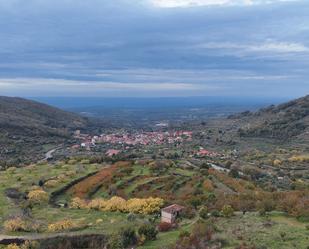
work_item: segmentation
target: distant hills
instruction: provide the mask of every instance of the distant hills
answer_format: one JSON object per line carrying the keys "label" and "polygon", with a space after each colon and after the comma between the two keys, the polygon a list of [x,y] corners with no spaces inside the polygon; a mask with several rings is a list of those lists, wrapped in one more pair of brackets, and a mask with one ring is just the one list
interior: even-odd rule
{"label": "distant hills", "polygon": [[89,124],[88,119],[72,113],[68,112],[37,102],[20,98],[6,97],[0,97],[0,161],[6,161],[10,164],[15,164],[23,163],[23,160],[27,161],[29,158],[36,159],[43,155],[43,151],[47,150],[49,146],[53,146],[65,141],[70,135],[73,130],[86,128]]}
{"label": "distant hills", "polygon": [[238,124],[239,129],[238,131],[241,136],[246,137],[272,138],[284,141],[295,141],[299,142],[304,141],[309,141],[309,95],[283,104],[275,106],[273,105],[255,112],[246,112],[230,116],[229,119],[236,121]]}
{"label": "distant hills", "polygon": [[[43,158],[45,152],[58,146],[72,141],[72,132],[77,129],[89,131],[95,130],[97,135],[99,130],[112,126],[109,122],[105,123],[101,120],[95,120],[80,116],[77,114],[65,111],[38,102],[20,98],[4,97],[0,97],[0,167],[24,164],[37,161]],[[246,137],[275,139],[281,141],[295,142],[298,143],[309,143],[309,95],[283,104],[275,106],[273,105],[255,112],[248,111],[238,114],[231,115],[226,119],[218,119],[214,125],[221,126],[227,130],[231,131],[246,144],[246,139],[241,139]],[[124,122],[119,122],[120,126]]]}

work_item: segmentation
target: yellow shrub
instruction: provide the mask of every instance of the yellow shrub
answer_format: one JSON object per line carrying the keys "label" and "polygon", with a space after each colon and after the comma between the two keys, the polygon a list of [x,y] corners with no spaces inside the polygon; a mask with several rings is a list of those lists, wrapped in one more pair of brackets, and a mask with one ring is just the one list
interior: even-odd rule
{"label": "yellow shrub", "polygon": [[72,208],[82,209],[86,209],[86,208],[104,211],[109,211],[114,212],[112,211],[129,212],[134,213],[149,214],[153,213],[158,212],[164,203],[163,199],[159,198],[152,198],[152,197],[145,199],[134,198],[126,201],[126,200],[120,197],[115,196],[109,200],[99,199],[95,199],[91,201],[87,205],[86,201],[79,198],[72,199],[70,206]]}
{"label": "yellow shrub", "polygon": [[116,197],[112,197],[109,201],[108,200],[104,209],[104,211],[125,211],[126,209],[126,200],[120,197],[114,196]]}
{"label": "yellow shrub", "polygon": [[103,199],[99,198],[100,199],[95,199],[90,201],[88,205],[89,210],[90,209],[99,210],[105,210],[105,209],[107,205],[108,201],[107,201]]}
{"label": "yellow shrub", "polygon": [[66,219],[48,225],[48,231],[51,232],[55,232],[68,231],[77,230],[83,228],[87,227],[86,226],[83,222],[79,221],[79,222],[74,221],[70,219]]}
{"label": "yellow shrub", "polygon": [[59,182],[60,181],[54,180],[50,180],[46,182],[45,182],[44,186],[48,188],[53,188],[57,186],[58,186]]}
{"label": "yellow shrub", "polygon": [[136,198],[128,200],[127,203],[127,207],[126,211],[128,212],[146,214],[150,214],[159,211],[161,207],[162,207],[164,203],[162,199],[158,198],[153,198],[151,197],[147,199],[140,199]]}
{"label": "yellow shrub", "polygon": [[26,222],[22,219],[18,217],[17,218],[11,219],[4,222],[4,227],[6,231],[10,232],[25,231],[27,230],[27,226]]}
{"label": "yellow shrub", "polygon": [[26,241],[26,242],[18,248],[23,249],[35,249],[39,248],[39,243],[35,241]]}
{"label": "yellow shrub", "polygon": [[67,177],[65,174],[61,174],[56,178],[61,181],[62,181],[68,178]]}
{"label": "yellow shrub", "polygon": [[68,176],[72,176],[76,175],[76,171],[72,170],[65,172],[65,175]]}
{"label": "yellow shrub", "polygon": [[48,202],[49,198],[48,193],[41,189],[37,189],[39,190],[33,190],[28,193],[28,198],[31,203],[39,204],[43,203]]}
{"label": "yellow shrub", "polygon": [[86,201],[81,199],[82,198],[77,197],[72,199],[70,204],[70,208],[77,209],[85,209],[87,208],[87,204]]}
{"label": "yellow shrub", "polygon": [[68,220],[59,221],[55,223],[49,224],[48,227],[48,231],[51,232],[56,232],[66,230],[68,230],[74,227],[74,223],[70,220],[66,219]]}
{"label": "yellow shrub", "polygon": [[309,162],[309,155],[301,155],[297,156],[293,156],[288,159],[290,162]]}
{"label": "yellow shrub", "polygon": [[103,219],[97,219],[96,222],[96,224],[99,224],[103,222]]}
{"label": "yellow shrub", "polygon": [[21,249],[21,247],[16,244],[11,244],[7,246],[6,249]]}
{"label": "yellow shrub", "polygon": [[276,166],[280,166],[282,163],[282,161],[278,159],[276,159],[273,161],[273,165]]}

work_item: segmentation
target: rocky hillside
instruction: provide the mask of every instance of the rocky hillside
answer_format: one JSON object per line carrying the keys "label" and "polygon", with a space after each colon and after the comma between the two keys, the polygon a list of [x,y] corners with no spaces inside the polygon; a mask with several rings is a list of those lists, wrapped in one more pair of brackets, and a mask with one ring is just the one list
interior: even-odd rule
{"label": "rocky hillside", "polygon": [[230,116],[229,119],[238,121],[239,125],[239,129],[238,131],[241,136],[248,137],[258,137],[273,138],[286,141],[288,140],[309,141],[309,95],[277,106],[270,106],[257,112],[246,112],[236,115]]}
{"label": "rocky hillside", "polygon": [[70,137],[71,132],[76,129],[88,127],[88,120],[75,114],[67,112],[61,110],[41,103],[20,98],[0,97],[0,160],[2,165],[5,160],[7,164],[19,164],[30,159],[36,159],[41,158],[48,146],[52,146],[64,142],[66,138]]}

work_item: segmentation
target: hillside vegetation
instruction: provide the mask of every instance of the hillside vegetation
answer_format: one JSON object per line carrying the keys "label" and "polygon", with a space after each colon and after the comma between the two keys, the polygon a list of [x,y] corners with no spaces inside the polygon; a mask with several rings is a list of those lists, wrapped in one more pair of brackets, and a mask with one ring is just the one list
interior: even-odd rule
{"label": "hillside vegetation", "polygon": [[241,136],[248,137],[258,137],[273,138],[281,140],[290,140],[290,139],[302,141],[309,141],[309,95],[277,106],[273,105],[254,113],[250,112],[246,112],[228,117],[229,119],[236,120],[239,124],[239,132]]}
{"label": "hillside vegetation", "polygon": [[78,128],[85,128],[88,124],[88,120],[75,114],[63,111],[59,109],[40,103],[20,98],[4,97],[0,97],[0,157],[1,161],[5,161],[8,165],[22,162],[24,160],[29,160],[29,157],[36,158],[37,155],[42,157],[44,150],[48,149],[48,145],[52,146],[64,142],[69,136],[71,131]]}

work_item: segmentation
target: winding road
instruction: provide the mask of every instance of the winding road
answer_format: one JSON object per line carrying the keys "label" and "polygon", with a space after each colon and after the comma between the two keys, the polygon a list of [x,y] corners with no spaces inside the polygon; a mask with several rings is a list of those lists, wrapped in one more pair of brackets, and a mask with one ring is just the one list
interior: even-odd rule
{"label": "winding road", "polygon": [[46,152],[45,155],[44,159],[40,160],[43,161],[47,161],[53,158],[53,153],[62,147],[60,146],[57,147],[52,149]]}

